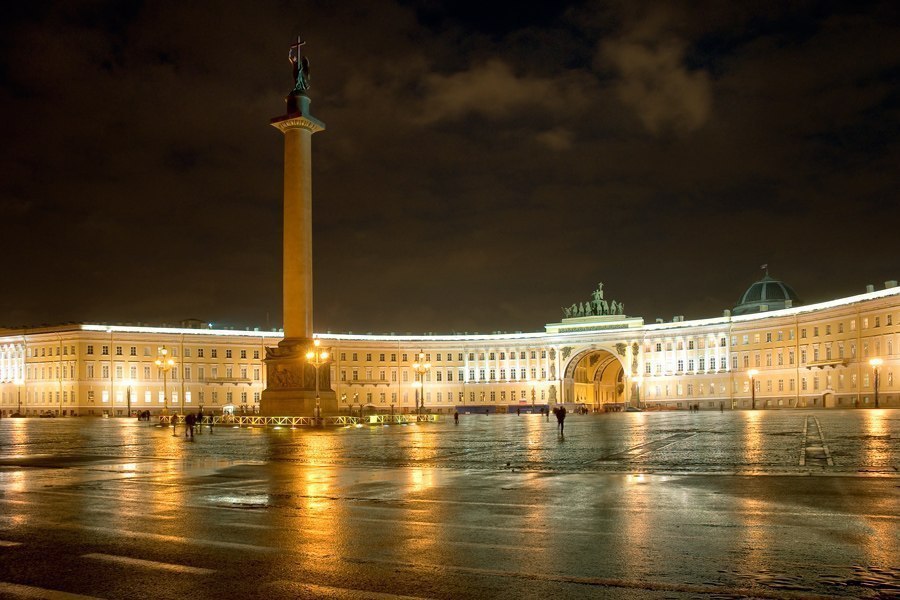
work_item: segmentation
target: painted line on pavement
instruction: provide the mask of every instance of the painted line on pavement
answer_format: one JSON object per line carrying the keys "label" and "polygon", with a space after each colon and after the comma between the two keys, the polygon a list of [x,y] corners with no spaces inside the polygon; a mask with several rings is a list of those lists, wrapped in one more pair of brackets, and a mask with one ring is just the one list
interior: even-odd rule
{"label": "painted line on pavement", "polygon": [[90,526],[71,523],[59,523],[57,527],[68,529],[77,529],[102,533],[112,534],[118,537],[133,537],[158,541],[200,545],[233,549],[266,552],[274,552],[279,550],[274,547],[257,545],[235,542],[231,542],[193,538],[122,529],[94,526]]}
{"label": "painted line on pavement", "polygon": [[238,522],[222,524],[232,527],[248,528],[257,529],[263,529],[267,530],[276,529],[276,527],[271,525],[256,524],[252,523]]}
{"label": "painted line on pavement", "polygon": [[806,460],[806,453],[809,417],[807,416],[804,420],[802,433],[801,438],[800,449],[799,466],[805,466]]}
{"label": "painted line on pavement", "polygon": [[834,461],[830,453],[830,449],[825,441],[823,431],[820,425],[817,417],[813,417],[815,421],[821,443],[822,448],[826,457],[826,461],[828,466],[834,466]]}
{"label": "painted line on pavement", "polygon": [[159,514],[152,512],[148,512],[144,513],[132,511],[124,511],[110,508],[92,507],[87,507],[83,509],[86,512],[105,514],[112,514],[119,517],[125,517],[139,519],[162,520],[168,520],[175,519],[176,515]]}
{"label": "painted line on pavement", "polygon": [[[146,505],[146,499],[142,497],[126,497],[104,494],[92,494],[43,489],[39,490],[30,490],[26,493],[49,495],[83,498],[88,498],[96,500],[106,500],[115,501],[121,503],[126,502],[128,503]],[[238,512],[244,514],[255,511],[255,508],[244,508],[238,507],[206,504],[202,505],[194,504],[186,504],[178,501],[159,499],[154,499],[154,505],[170,506],[182,509],[188,508],[202,510],[208,510],[213,507],[218,511],[222,510]],[[20,502],[24,504],[30,504],[27,502]],[[4,502],[1,498],[0,502]]]}
{"label": "painted line on pavement", "polygon": [[[430,600],[426,597],[402,595],[370,591],[352,588],[343,588],[303,582],[279,580],[264,585],[263,587],[288,588],[290,592],[296,593],[301,597],[309,596],[319,598],[331,598],[344,600],[350,598],[357,600]],[[306,593],[301,596],[302,591]]]}
{"label": "painted line on pavement", "polygon": [[23,500],[16,500],[8,498],[0,498],[0,503],[6,504],[25,505],[29,505],[30,502]]}
{"label": "painted line on pavement", "polygon": [[142,567],[189,574],[202,575],[212,574],[217,571],[205,568],[146,560],[129,557],[105,554],[101,553],[90,553],[81,556],[86,558],[123,564],[130,566]]}
{"label": "painted line on pavement", "polygon": [[684,584],[661,581],[575,576],[549,573],[508,571],[493,569],[401,561],[395,561],[388,559],[355,559],[344,557],[343,561],[360,564],[371,563],[390,565],[396,567],[405,567],[419,573],[426,571],[436,572],[445,571],[518,579],[534,580],[611,588],[620,588],[650,591],[666,591],[707,595],[723,595],[781,600],[829,600],[835,597],[811,593],[772,590],[703,584]]}
{"label": "painted line on pavement", "polygon": [[36,587],[6,582],[0,582],[0,593],[5,593],[24,598],[38,598],[48,600],[102,600],[96,597],[76,594]]}
{"label": "painted line on pavement", "polygon": [[595,459],[588,460],[584,464],[589,464],[597,462],[645,455],[675,443],[689,439],[697,435],[697,432],[682,432],[661,439],[648,442],[631,447],[624,450]]}

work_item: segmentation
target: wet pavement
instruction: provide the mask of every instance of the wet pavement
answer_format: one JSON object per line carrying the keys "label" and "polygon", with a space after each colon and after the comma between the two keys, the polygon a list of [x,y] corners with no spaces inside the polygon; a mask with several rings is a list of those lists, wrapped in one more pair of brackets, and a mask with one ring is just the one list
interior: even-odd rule
{"label": "wet pavement", "polygon": [[130,420],[3,419],[0,426],[0,597],[89,598],[698,598],[900,597],[900,410],[660,413],[569,416],[564,437],[539,415],[463,415],[457,427],[453,422],[315,430],[207,428],[192,442],[168,429]]}

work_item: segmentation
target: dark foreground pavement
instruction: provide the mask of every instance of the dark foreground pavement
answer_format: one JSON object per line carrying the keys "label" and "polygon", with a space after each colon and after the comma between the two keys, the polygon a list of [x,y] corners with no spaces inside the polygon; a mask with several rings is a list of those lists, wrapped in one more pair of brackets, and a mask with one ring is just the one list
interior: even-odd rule
{"label": "dark foreground pavement", "polygon": [[565,439],[538,416],[464,416],[458,427],[451,423],[313,431],[225,429],[190,440],[144,423],[109,420],[2,420],[0,429],[0,597],[85,598],[549,598],[900,597],[900,411],[872,411],[630,414],[568,418]]}

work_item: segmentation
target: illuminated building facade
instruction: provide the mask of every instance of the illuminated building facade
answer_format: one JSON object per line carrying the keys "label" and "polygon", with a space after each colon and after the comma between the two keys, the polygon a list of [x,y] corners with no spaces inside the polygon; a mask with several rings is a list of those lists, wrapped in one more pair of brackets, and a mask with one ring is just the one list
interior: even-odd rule
{"label": "illuminated building facade", "polygon": [[[882,290],[801,307],[782,284],[770,278],[757,282],[759,293],[749,290],[733,313],[710,319],[650,323],[620,314],[571,316],[534,333],[426,336],[318,334],[323,346],[331,349],[330,378],[341,410],[414,411],[417,393],[422,393],[426,409],[433,412],[535,410],[560,403],[596,410],[649,409],[685,409],[691,404],[705,410],[801,408],[875,407],[877,371],[879,406],[900,407],[900,391],[893,377],[900,364],[896,352],[900,325],[900,287],[889,281]],[[266,389],[265,350],[284,337],[279,332],[81,324],[0,331],[0,409],[3,413],[122,416],[135,411],[191,410],[257,412],[262,391]],[[163,391],[163,375],[155,364],[161,346],[175,362]],[[420,384],[413,366],[422,352],[427,366]],[[755,303],[752,312],[741,309],[747,302]]]}

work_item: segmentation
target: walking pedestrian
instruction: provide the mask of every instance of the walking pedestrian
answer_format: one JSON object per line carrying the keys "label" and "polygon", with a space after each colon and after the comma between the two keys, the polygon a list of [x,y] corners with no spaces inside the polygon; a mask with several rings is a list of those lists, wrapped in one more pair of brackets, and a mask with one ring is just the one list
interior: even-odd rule
{"label": "walking pedestrian", "polygon": [[172,424],[173,430],[173,436],[177,436],[177,427],[178,417],[177,413],[173,413],[173,414],[170,418],[170,423]]}
{"label": "walking pedestrian", "polygon": [[558,423],[558,430],[561,436],[564,434],[564,423],[566,415],[566,410],[564,406],[559,407],[554,409],[554,413],[557,419]]}
{"label": "walking pedestrian", "polygon": [[199,408],[196,420],[197,428],[197,433],[202,435],[203,414],[203,410],[202,406]]}
{"label": "walking pedestrian", "polygon": [[459,415],[458,411],[455,411],[454,414],[454,419],[455,425],[458,425],[459,423]]}
{"label": "walking pedestrian", "polygon": [[185,418],[185,437],[189,436],[192,441],[194,437],[194,427],[196,418],[193,413],[188,413]]}

